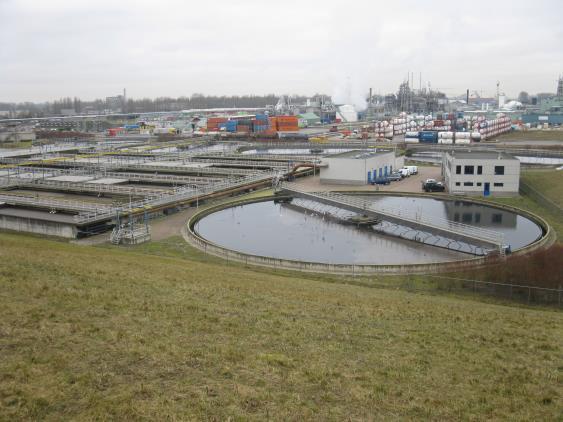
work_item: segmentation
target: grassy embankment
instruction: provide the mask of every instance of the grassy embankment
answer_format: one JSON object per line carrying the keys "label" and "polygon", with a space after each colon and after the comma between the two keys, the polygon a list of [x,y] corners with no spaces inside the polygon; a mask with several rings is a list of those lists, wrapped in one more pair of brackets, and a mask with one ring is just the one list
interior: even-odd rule
{"label": "grassy embankment", "polygon": [[[563,171],[559,171],[551,169],[539,170],[524,170],[521,176],[522,180],[540,193],[559,206],[563,206]],[[563,217],[562,215],[547,209],[526,195],[506,198],[498,198],[492,199],[496,202],[521,208],[532,212],[544,217],[557,233],[558,239],[560,243],[563,235]]]}
{"label": "grassy embankment", "polygon": [[[226,419],[231,416],[237,419],[478,419],[555,420],[563,414],[561,368],[563,340],[563,315],[559,311],[505,306],[450,296],[425,295],[372,287],[397,282],[394,278],[351,279],[249,268],[202,254],[177,237],[128,249],[85,247],[30,236],[0,233],[0,356],[0,419]],[[542,207],[525,197],[498,200],[538,212]]]}
{"label": "grassy embankment", "polygon": [[0,310],[0,419],[208,419],[245,418],[258,419],[395,419],[400,418],[549,420],[561,416],[561,353],[563,334],[563,315],[555,311],[509,307],[447,297],[422,295],[336,283],[321,282],[311,277],[247,269],[234,265],[225,266],[213,259],[159,257],[128,250],[82,247],[22,235],[0,234],[0,295],[3,301]]}
{"label": "grassy embankment", "polygon": [[494,140],[497,140],[501,142],[510,141],[518,141],[522,140],[537,141],[563,141],[563,130],[529,130],[525,131],[513,131],[505,134],[499,135],[494,137]]}
{"label": "grassy embankment", "polygon": [[19,142],[10,142],[0,143],[0,149],[17,149],[30,148],[32,145],[32,141],[23,141]]}

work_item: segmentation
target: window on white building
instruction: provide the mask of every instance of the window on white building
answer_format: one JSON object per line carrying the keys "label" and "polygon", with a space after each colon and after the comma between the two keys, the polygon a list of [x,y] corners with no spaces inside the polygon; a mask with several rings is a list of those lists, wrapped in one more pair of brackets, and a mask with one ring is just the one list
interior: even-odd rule
{"label": "window on white building", "polygon": [[495,166],[494,169],[494,174],[497,175],[504,175],[505,173],[505,167],[503,166]]}

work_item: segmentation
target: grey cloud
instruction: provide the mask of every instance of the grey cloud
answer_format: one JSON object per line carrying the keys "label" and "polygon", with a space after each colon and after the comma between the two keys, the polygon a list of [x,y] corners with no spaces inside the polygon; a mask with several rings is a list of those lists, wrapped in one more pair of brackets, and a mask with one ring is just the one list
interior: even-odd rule
{"label": "grey cloud", "polygon": [[563,10],[563,3],[554,0],[522,1],[477,1],[453,4],[448,1],[322,1],[318,0],[273,2],[216,0],[211,2],[179,1],[138,1],[0,0],[0,101],[48,100],[64,96],[78,96],[87,99],[112,95],[126,87],[131,96],[189,95],[194,92],[215,94],[268,93],[338,93],[346,90],[349,76],[352,91],[360,95],[370,87],[381,93],[394,92],[408,71],[419,73],[435,87],[445,89],[448,94],[460,93],[469,88],[493,94],[497,79],[508,95],[517,95],[519,90],[554,91],[556,77],[563,71],[563,32],[558,20]]}

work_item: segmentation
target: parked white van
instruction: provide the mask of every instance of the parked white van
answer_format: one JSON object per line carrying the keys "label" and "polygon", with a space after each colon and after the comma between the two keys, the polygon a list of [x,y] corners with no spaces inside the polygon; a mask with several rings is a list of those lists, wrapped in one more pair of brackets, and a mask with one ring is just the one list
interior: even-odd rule
{"label": "parked white van", "polygon": [[398,170],[398,173],[400,173],[402,177],[406,177],[410,176],[410,173],[408,169],[407,168],[403,168]]}
{"label": "parked white van", "polygon": [[418,174],[418,167],[416,166],[406,166],[402,168],[409,170],[408,171],[409,173],[409,175]]}

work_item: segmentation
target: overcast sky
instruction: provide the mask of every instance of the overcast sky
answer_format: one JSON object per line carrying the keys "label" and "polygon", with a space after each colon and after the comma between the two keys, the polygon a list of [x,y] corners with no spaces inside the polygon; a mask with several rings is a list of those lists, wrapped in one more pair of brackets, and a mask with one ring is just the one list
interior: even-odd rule
{"label": "overcast sky", "polygon": [[196,93],[220,95],[241,94],[291,93],[310,94],[321,92],[342,97],[349,92],[356,96],[372,87],[376,93],[395,92],[408,71],[414,72],[415,87],[419,86],[419,71],[424,82],[451,95],[464,93],[466,88],[493,96],[499,79],[502,90],[512,97],[523,89],[531,93],[555,91],[557,78],[563,71],[563,0],[418,1],[410,0],[377,1],[283,0],[132,1],[116,0],[0,0],[0,101],[44,101],[66,96],[77,96],[87,100],[119,94],[125,87],[129,97],[186,96]]}

